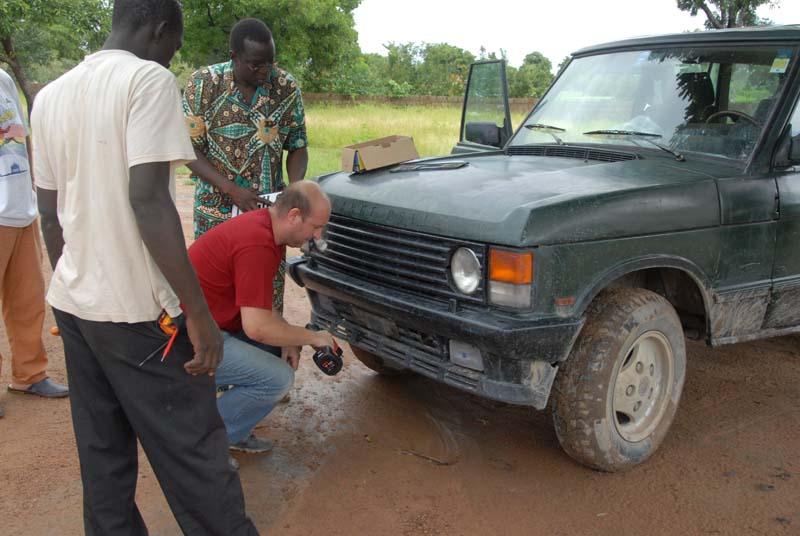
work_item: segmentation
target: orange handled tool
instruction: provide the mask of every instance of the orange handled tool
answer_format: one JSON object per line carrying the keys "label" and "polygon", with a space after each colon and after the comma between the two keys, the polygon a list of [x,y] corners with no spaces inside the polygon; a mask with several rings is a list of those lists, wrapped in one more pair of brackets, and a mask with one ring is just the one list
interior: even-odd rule
{"label": "orange handled tool", "polygon": [[165,334],[170,335],[169,339],[162,344],[146,357],[143,361],[139,363],[140,368],[142,366],[159,352],[163,349],[161,360],[163,362],[167,356],[171,349],[179,331],[178,327],[166,311],[162,311],[157,321],[160,328]]}

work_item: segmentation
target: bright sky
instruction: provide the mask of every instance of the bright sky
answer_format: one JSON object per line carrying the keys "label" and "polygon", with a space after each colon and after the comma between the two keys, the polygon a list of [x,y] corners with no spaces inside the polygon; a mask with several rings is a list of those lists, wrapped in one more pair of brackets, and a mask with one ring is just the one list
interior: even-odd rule
{"label": "bright sky", "polygon": [[[518,67],[526,54],[537,50],[550,59],[555,69],[564,57],[582,47],[636,36],[683,32],[702,28],[706,17],[701,11],[695,18],[677,8],[674,0],[367,0],[363,0],[354,13],[361,51],[387,54],[383,44],[391,42],[402,43],[411,42],[448,43],[470,51],[477,56],[482,45],[489,52],[506,49],[510,66]],[[800,24],[800,0],[780,0],[779,8],[761,8],[758,15],[772,20],[778,24]]]}

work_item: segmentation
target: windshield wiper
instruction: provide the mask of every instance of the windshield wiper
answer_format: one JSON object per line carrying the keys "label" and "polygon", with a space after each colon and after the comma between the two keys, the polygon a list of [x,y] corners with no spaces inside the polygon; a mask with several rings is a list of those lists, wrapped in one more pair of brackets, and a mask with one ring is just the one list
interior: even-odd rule
{"label": "windshield wiper", "polygon": [[561,138],[557,136],[554,132],[566,132],[566,130],[562,128],[550,125],[538,123],[524,125],[526,129],[532,130],[536,130],[545,132],[549,134],[554,138],[558,145],[566,145]]}
{"label": "windshield wiper", "polygon": [[644,132],[623,130],[607,129],[605,130],[596,130],[584,132],[583,135],[598,135],[621,136],[626,136],[648,142],[663,151],[666,152],[675,157],[676,161],[685,161],[684,155],[662,144],[658,143],[650,138],[659,138],[663,137],[659,134]]}

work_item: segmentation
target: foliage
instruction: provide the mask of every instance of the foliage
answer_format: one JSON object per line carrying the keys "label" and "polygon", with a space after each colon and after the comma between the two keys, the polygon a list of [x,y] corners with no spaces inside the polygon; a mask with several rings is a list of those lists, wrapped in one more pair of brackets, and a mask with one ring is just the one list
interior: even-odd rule
{"label": "foliage", "polygon": [[760,20],[755,10],[764,4],[772,8],[779,6],[779,0],[677,0],[677,5],[680,10],[687,11],[694,17],[701,11],[705,14],[707,19],[704,26],[709,29],[718,29],[769,24],[767,20]]}
{"label": "foliage", "polygon": [[169,70],[175,75],[177,82],[179,88],[185,88],[191,74],[197,70],[200,66],[192,64],[186,61],[181,51],[178,51],[170,63]]}
{"label": "foliage", "polygon": [[532,52],[526,56],[521,67],[516,70],[509,70],[508,77],[509,97],[541,97],[549,86],[553,79],[552,68],[551,61],[538,52]]}
{"label": "foliage", "polygon": [[322,91],[353,96],[358,95],[387,94],[387,82],[383,77],[386,70],[387,58],[378,54],[363,54],[345,69],[337,69],[324,83]]}
{"label": "foliage", "polygon": [[417,93],[422,94],[455,96],[463,94],[470,66],[475,60],[475,56],[471,53],[458,47],[444,43],[438,44],[426,44],[422,53],[423,60],[417,71]]}
{"label": "foliage", "polygon": [[271,28],[276,45],[276,57],[279,64],[297,77],[305,91],[327,91],[356,64],[360,56],[352,11],[359,5],[361,0],[275,0],[268,2],[261,0],[184,0],[185,33],[182,59],[191,64],[200,66],[225,61],[229,56],[228,38],[230,30],[238,20],[248,17],[261,19]]}
{"label": "foliage", "polygon": [[[110,5],[104,0],[61,0],[54,2],[43,0],[6,0],[0,4],[0,39],[10,39],[14,46],[14,52],[23,63],[40,63],[59,58],[77,60],[87,53],[99,47],[106,36],[110,27]],[[0,59],[6,62],[11,59],[11,52],[4,47],[0,52]]]}
{"label": "foliage", "polygon": [[[0,5],[0,61],[10,66],[26,98],[30,97],[30,82],[47,82],[62,73],[57,70],[70,65],[101,45],[111,25],[111,6],[108,0],[60,0],[56,2],[45,0],[4,0]],[[56,66],[48,70],[47,66]]]}
{"label": "foliage", "polygon": [[[372,86],[377,93],[401,96],[406,94],[458,96],[463,94],[470,66],[475,60],[487,60],[506,59],[506,52],[501,49],[499,58],[495,52],[488,53],[482,46],[477,59],[471,52],[446,43],[390,43],[384,45],[387,51],[385,70],[377,69],[370,73],[386,83]],[[520,69],[508,66],[507,71],[510,96],[515,97],[541,96],[553,79],[551,62],[538,51],[527,55]]]}
{"label": "foliage", "polygon": [[[462,95],[470,65],[476,58],[471,52],[446,43],[387,43],[387,55],[361,53],[358,46],[353,14],[361,0],[193,0],[183,0],[185,25],[184,46],[172,62],[171,68],[182,85],[191,72],[203,66],[227,60],[230,28],[243,17],[261,18],[272,28],[275,38],[278,63],[297,78],[305,92],[327,92],[352,95]],[[0,62],[10,66],[26,97],[30,98],[32,85],[47,83],[66,71],[88,53],[99,49],[110,30],[112,0],[0,0]],[[539,53],[531,53],[519,69],[509,68],[509,81],[512,96],[539,96],[552,79],[550,62]],[[478,59],[507,58],[504,49],[499,54],[481,49]]]}
{"label": "foliage", "polygon": [[387,82],[388,88],[387,95],[395,98],[404,97],[410,95],[413,89],[410,83],[406,82],[398,83],[391,79],[390,78]]}
{"label": "foliage", "polygon": [[416,74],[418,66],[422,61],[421,54],[421,47],[414,43],[397,44],[392,42],[383,46],[387,49],[387,70],[384,74],[384,79],[393,81],[397,84],[407,84],[412,87],[416,87]]}
{"label": "foliage", "polygon": [[459,95],[463,93],[470,64],[475,61],[474,55],[468,51],[445,43],[432,44],[426,43],[397,43],[391,42],[383,46],[387,49],[386,61],[383,72],[376,72],[379,78],[387,82],[381,93],[396,96],[403,96],[408,94],[429,95]]}

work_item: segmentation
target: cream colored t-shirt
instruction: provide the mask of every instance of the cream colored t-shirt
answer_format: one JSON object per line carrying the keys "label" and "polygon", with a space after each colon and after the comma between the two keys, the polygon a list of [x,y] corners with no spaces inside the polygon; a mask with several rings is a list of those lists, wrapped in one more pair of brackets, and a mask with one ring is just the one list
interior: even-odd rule
{"label": "cream colored t-shirt", "polygon": [[156,319],[162,308],[174,317],[180,313],[179,300],[154,262],[141,238],[129,200],[129,167],[145,163],[171,162],[169,187],[174,202],[175,196],[174,170],[195,157],[181,109],[180,95],[174,76],[158,63],[143,60],[126,51],[106,50],[87,56],[83,62],[41,90],[35,101],[32,118],[36,186],[58,192],[58,218],[63,230],[65,245],[53,275],[47,297],[53,307],[87,320],[135,323]]}

